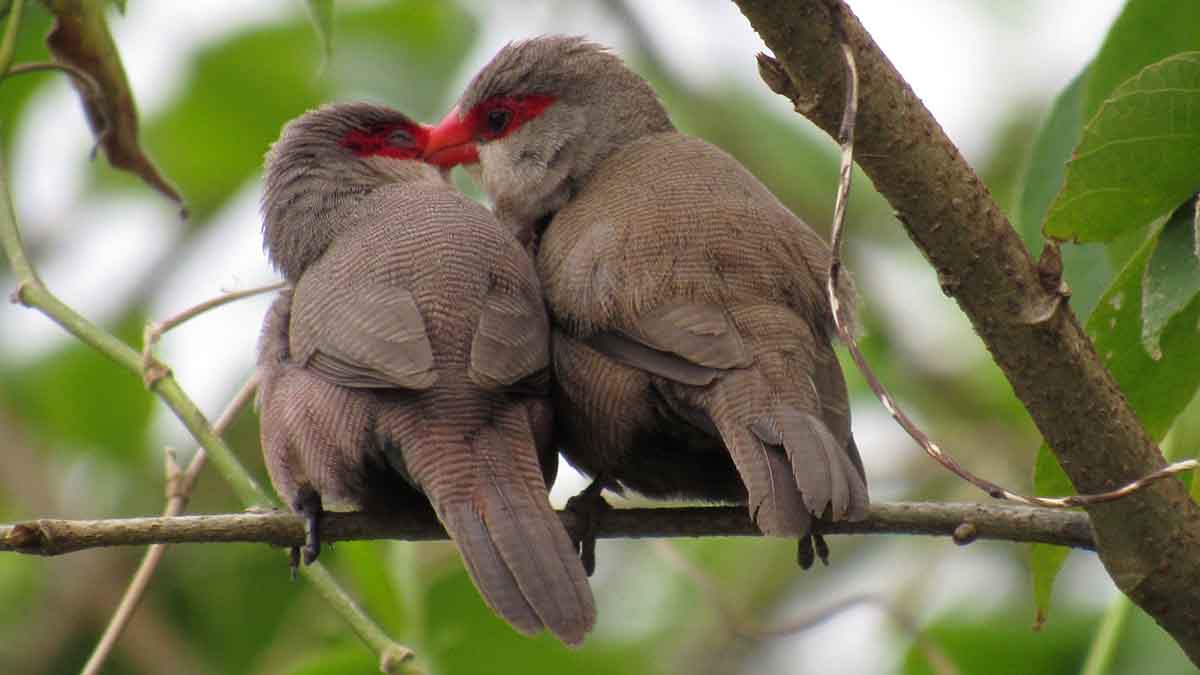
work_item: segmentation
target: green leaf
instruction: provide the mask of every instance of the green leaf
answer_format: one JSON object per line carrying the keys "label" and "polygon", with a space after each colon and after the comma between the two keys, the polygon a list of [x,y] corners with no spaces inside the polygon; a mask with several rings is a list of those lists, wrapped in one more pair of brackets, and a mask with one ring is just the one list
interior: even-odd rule
{"label": "green leaf", "polygon": [[[1120,84],[1134,76],[1144,68],[1171,55],[1200,49],[1200,33],[1193,28],[1200,22],[1200,2],[1165,2],[1161,0],[1128,0],[1121,14],[1114,22],[1099,52],[1090,66],[1081,121],[1091,120],[1104,102]],[[1141,226],[1134,226],[1136,233],[1132,236],[1109,242],[1105,248],[1112,268],[1120,269],[1145,241]]]}
{"label": "green leaf", "polygon": [[1191,302],[1168,321],[1160,335],[1160,354],[1151,355],[1141,348],[1141,316],[1142,278],[1149,258],[1158,247],[1160,236],[1150,238],[1121,274],[1086,325],[1099,353],[1148,432],[1156,440],[1161,440],[1179,414],[1195,394],[1200,383],[1200,331],[1196,330],[1200,316],[1200,297],[1194,296]]}
{"label": "green leaf", "polygon": [[1147,66],[1179,52],[1200,50],[1200,2],[1176,2],[1160,0],[1128,0],[1121,14],[1114,22],[1090,68],[1083,111],[1083,119],[1090,119],[1117,87]]}
{"label": "green leaf", "polygon": [[[1052,601],[1053,586],[1058,573],[1070,552],[1069,548],[1044,544],[1033,544],[1030,548],[1030,567],[1036,613],[1034,627],[1039,629],[1046,620]],[[1043,443],[1037,454],[1034,470],[1034,494],[1045,496],[1056,496],[1074,493],[1074,488],[1047,445]]]}
{"label": "green leaf", "polygon": [[[1016,224],[1031,251],[1036,255],[1040,250],[1040,233],[1032,232],[1043,220],[1051,200],[1062,186],[1064,165],[1070,157],[1070,150],[1079,139],[1083,122],[1091,119],[1117,86],[1151,64],[1173,54],[1200,49],[1200,32],[1193,30],[1200,18],[1200,3],[1165,3],[1160,0],[1130,0],[1110,30],[1096,58],[1060,95],[1033,151]],[[1131,232],[1132,236],[1109,242],[1105,247],[1063,247],[1064,275],[1073,291],[1072,305],[1080,317],[1086,317],[1109,282],[1114,269],[1119,269],[1144,241],[1139,232]],[[1136,230],[1146,223],[1131,226]]]}
{"label": "green leaf", "polygon": [[306,0],[311,20],[321,46],[322,51],[326,63],[331,59],[333,48],[333,15],[334,5],[333,0]]}
{"label": "green leaf", "polygon": [[[1159,351],[1152,356],[1142,347],[1143,299],[1143,280],[1151,257],[1159,247],[1161,233],[1148,239],[1120,273],[1087,322],[1086,327],[1098,353],[1151,437],[1160,441],[1200,387],[1200,331],[1196,330],[1200,317],[1200,295],[1193,295],[1191,302],[1171,317],[1159,335]],[[1050,551],[1050,546],[1035,544],[1032,551],[1035,599],[1042,616],[1048,610],[1051,586],[1065,556]],[[1074,489],[1044,443],[1037,455],[1034,482],[1036,495],[1068,494]]]}
{"label": "green leaf", "polygon": [[1197,255],[1196,223],[1198,214],[1197,201],[1193,199],[1179,208],[1163,228],[1145,271],[1142,300],[1142,339],[1145,350],[1154,358],[1161,354],[1160,341],[1162,333],[1168,322],[1180,312],[1200,294],[1200,259]]}
{"label": "green leaf", "polygon": [[[1084,70],[1059,94],[1034,142],[1028,163],[1016,211],[1015,226],[1031,253],[1039,255],[1043,245],[1041,225],[1050,206],[1065,180],[1066,164],[1082,134],[1083,119],[1083,95],[1090,71]],[[1072,290],[1071,305],[1079,318],[1086,319],[1111,281],[1113,269],[1102,245],[1062,246],[1064,279]]]}
{"label": "green leaf", "polygon": [[1200,187],[1200,77],[1200,51],[1175,55],[1147,67],[1119,87],[1086,126],[1082,140],[1068,165],[1066,183],[1051,207],[1044,228],[1048,236],[1081,241],[1106,241],[1146,224],[1174,208]]}

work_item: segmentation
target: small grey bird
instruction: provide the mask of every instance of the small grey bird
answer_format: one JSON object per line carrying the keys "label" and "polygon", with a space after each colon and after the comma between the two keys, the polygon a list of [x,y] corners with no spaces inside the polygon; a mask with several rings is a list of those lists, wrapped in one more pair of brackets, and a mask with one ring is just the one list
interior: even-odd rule
{"label": "small grey bird", "polygon": [[[851,432],[846,384],[830,343],[835,332],[825,290],[830,247],[735,159],[704,141],[676,132],[652,88],[610,52],[582,38],[551,36],[508,44],[473,78],[456,107],[431,133],[425,159],[442,166],[479,161],[481,182],[502,221],[538,245],[537,262],[552,320],[558,425],[566,458],[596,480],[583,496],[597,506],[600,488],[631,489],[651,497],[747,502],[750,514],[764,534],[800,536],[802,565],[813,561],[812,518],[861,519],[867,514],[868,494],[864,469]],[[848,286],[839,293],[849,307],[853,293]],[[817,552],[825,559],[824,543],[817,537]]]}
{"label": "small grey bird", "polygon": [[319,554],[319,517],[325,507],[374,510],[433,508],[457,546],[475,584],[490,607],[523,634],[547,628],[566,644],[578,645],[594,624],[595,608],[587,578],[564,527],[549,504],[547,488],[556,464],[548,386],[548,321],[532,259],[489,211],[452,188],[438,168],[419,161],[429,129],[388,108],[357,103],[326,106],[291,121],[267,156],[263,204],[265,247],[272,262],[294,287],[280,296],[267,315],[259,349],[261,438],[267,467],[278,494],[308,522],[307,563]]}

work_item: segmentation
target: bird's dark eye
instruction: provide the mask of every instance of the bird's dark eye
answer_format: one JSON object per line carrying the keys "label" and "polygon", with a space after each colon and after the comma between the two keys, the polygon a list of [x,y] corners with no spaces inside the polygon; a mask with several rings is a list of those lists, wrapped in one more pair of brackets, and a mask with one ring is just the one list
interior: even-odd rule
{"label": "bird's dark eye", "polygon": [[490,134],[497,135],[505,131],[511,120],[513,114],[510,110],[503,108],[495,108],[487,112],[485,119],[487,130]]}
{"label": "bird's dark eye", "polygon": [[413,139],[411,134],[406,130],[401,127],[390,132],[388,139],[389,144],[396,146],[407,146],[413,144]]}

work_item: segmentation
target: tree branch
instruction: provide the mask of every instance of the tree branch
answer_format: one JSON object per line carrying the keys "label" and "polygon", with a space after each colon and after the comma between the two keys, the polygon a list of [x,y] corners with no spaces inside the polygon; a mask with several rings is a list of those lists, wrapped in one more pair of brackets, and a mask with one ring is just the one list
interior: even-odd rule
{"label": "tree branch", "polygon": [[[39,555],[58,555],[99,547],[172,543],[233,542],[269,544],[285,548],[304,544],[304,521],[291,513],[275,512],[215,515],[91,520],[44,519],[0,526],[0,550]],[[1092,550],[1094,546],[1087,514],[1046,508],[919,502],[873,504],[868,519],[856,522],[819,523],[823,534],[895,534],[949,536],[962,545],[981,539],[1045,543]],[[603,538],[665,538],[715,536],[761,536],[743,507],[617,508],[600,516],[596,535]],[[330,513],[322,517],[322,539],[328,541],[391,539],[413,541],[445,540],[447,534],[432,512],[389,517],[359,513]],[[576,533],[583,523],[575,514],[563,510],[559,514],[569,532]]]}
{"label": "tree branch", "polygon": [[[1110,490],[1164,466],[1166,462],[1123,397],[1064,298],[1050,264],[1042,274],[989,192],[843,1],[837,0],[734,0],[785,68],[788,79],[775,89],[791,98],[797,110],[831,135],[836,135],[842,112],[843,66],[837,38],[832,31],[832,12],[839,12],[858,65],[862,86],[857,131],[858,163],[897,212],[897,217],[937,271],[944,291],[958,300],[1079,492],[1092,493]],[[1101,558],[1117,586],[1170,633],[1194,662],[1200,664],[1200,562],[1200,511],[1180,481],[1168,478],[1115,502],[1089,506]]]}

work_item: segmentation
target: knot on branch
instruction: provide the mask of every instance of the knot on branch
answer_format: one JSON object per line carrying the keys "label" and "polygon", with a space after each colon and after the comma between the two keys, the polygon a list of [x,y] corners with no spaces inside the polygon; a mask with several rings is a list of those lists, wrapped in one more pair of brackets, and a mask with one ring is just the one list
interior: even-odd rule
{"label": "knot on branch", "polygon": [[756,58],[760,77],[771,91],[786,98],[792,102],[794,110],[801,114],[805,114],[817,108],[819,97],[816,93],[806,96],[798,89],[780,61],[765,53],[760,52]]}
{"label": "knot on branch", "polygon": [[6,538],[6,543],[15,550],[23,553],[44,554],[48,544],[48,533],[34,523],[19,523],[12,526]]}
{"label": "knot on branch", "polygon": [[27,307],[30,305],[24,296],[24,291],[31,283],[27,280],[21,280],[10,294],[9,299],[11,303]]}
{"label": "knot on branch", "polygon": [[953,541],[960,546],[964,546],[976,541],[979,535],[978,528],[972,523],[964,521],[953,530],[952,537]]}
{"label": "knot on branch", "polygon": [[1039,325],[1050,321],[1071,295],[1070,287],[1063,278],[1063,265],[1059,242],[1052,239],[1047,239],[1036,267],[1040,287],[1045,294],[1036,302],[1024,308],[1021,315],[1022,322],[1028,325]]}
{"label": "knot on branch", "polygon": [[382,673],[390,673],[397,672],[401,666],[415,658],[415,652],[407,647],[393,643],[385,648],[380,655],[379,668]]}

